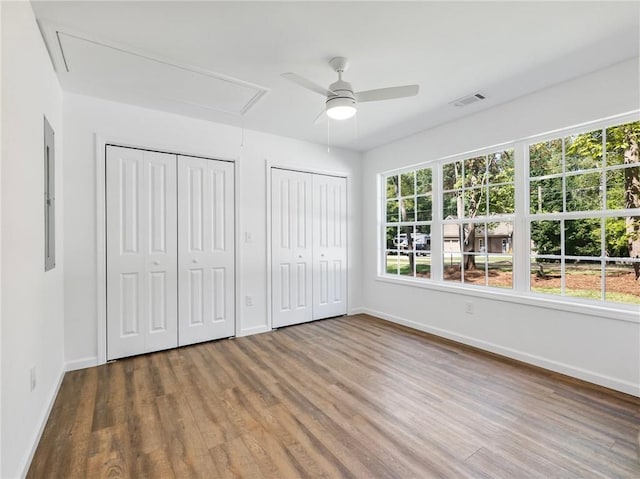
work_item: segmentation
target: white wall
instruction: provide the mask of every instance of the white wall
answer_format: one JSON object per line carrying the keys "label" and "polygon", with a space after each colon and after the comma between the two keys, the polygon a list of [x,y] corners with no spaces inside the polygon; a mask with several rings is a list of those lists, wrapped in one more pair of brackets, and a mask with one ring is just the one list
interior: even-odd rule
{"label": "white wall", "polygon": [[[466,295],[462,292],[441,291],[388,283],[376,279],[376,241],[363,242],[363,303],[368,311],[379,316],[437,334],[633,394],[640,395],[640,311],[636,322],[611,319],[604,315],[587,315]],[[519,99],[365,153],[363,164],[363,237],[375,238],[378,233],[376,210],[377,201],[376,175],[381,172],[501,143],[637,109],[640,105],[638,60],[634,59]],[[464,314],[464,300],[475,302],[474,315]]]}
{"label": "white wall", "polygon": [[[63,289],[64,283],[62,217],[62,94],[28,2],[2,2],[2,139],[1,215],[2,309],[1,365],[2,377],[1,413],[2,461],[1,477],[6,478],[18,477],[25,472],[64,370],[64,354]],[[56,133],[56,182],[57,202],[56,223],[57,267],[44,273],[44,204],[43,118],[45,114]],[[30,393],[30,367],[36,367],[36,389]]]}
{"label": "white wall", "polygon": [[[2,354],[2,273],[2,236],[0,232],[0,474],[2,470],[2,416],[1,412],[2,408]],[[2,93],[2,77],[1,73],[2,69],[1,59],[2,55],[2,17],[2,7],[0,4],[0,227],[2,224],[2,197],[1,193],[2,177],[2,160],[3,156],[2,137],[3,124]]]}
{"label": "white wall", "polygon": [[[237,159],[240,188],[240,278],[239,336],[267,330],[267,314],[266,193],[265,160],[305,170],[317,170],[341,172],[350,175],[350,247],[349,308],[361,307],[359,248],[353,246],[361,243],[359,219],[360,179],[361,154],[333,149],[328,154],[327,147],[247,130],[244,136],[244,147],[240,147],[242,131],[238,128],[78,95],[64,93],[65,151],[65,249],[71,253],[67,255],[65,265],[65,351],[69,369],[94,365],[97,357],[96,252],[96,134],[105,140],[120,139],[129,144],[156,148],[160,150],[226,159]],[[254,305],[248,308],[243,301],[246,295],[253,295]],[[253,243],[244,243],[245,232],[251,232]]]}

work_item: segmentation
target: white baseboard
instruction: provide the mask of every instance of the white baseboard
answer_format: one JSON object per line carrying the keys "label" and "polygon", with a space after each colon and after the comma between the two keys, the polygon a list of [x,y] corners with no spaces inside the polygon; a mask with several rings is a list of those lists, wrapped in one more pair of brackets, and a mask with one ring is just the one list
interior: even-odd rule
{"label": "white baseboard", "polygon": [[65,362],[65,369],[67,372],[96,366],[98,365],[98,361],[97,357],[86,357],[88,358],[83,358],[71,361]]}
{"label": "white baseboard", "polygon": [[243,329],[235,336],[240,337],[249,336],[251,335],[258,334],[270,331],[272,330],[265,325],[261,325],[255,327]]}
{"label": "white baseboard", "polygon": [[364,313],[392,322],[471,346],[530,364],[582,380],[635,396],[640,397],[640,384],[637,384],[553,360],[464,335],[420,323],[397,316],[366,308],[358,308]]}
{"label": "white baseboard", "polygon": [[28,452],[19,465],[17,470],[20,473],[19,478],[25,478],[27,474],[33,458],[37,449],[40,440],[59,391],[65,374],[64,367],[60,372],[57,383],[48,400],[48,404],[40,419],[40,425],[36,433],[31,442],[31,446]]}
{"label": "white baseboard", "polygon": [[349,315],[353,315],[367,313],[367,309],[362,307],[354,307],[356,308],[351,308],[348,313]]}

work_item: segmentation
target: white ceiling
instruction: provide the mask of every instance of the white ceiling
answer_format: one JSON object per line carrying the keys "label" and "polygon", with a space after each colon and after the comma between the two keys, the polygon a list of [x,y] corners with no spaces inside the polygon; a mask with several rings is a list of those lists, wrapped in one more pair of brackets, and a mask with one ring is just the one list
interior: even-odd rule
{"label": "white ceiling", "polygon": [[[358,105],[357,119],[330,123],[330,145],[366,150],[436,125],[487,108],[559,82],[638,56],[640,2],[184,2],[145,1],[141,2],[46,2],[31,2],[43,30],[58,31],[172,64],[190,73],[202,73],[212,78],[229,77],[269,91],[255,102],[243,116],[210,108],[216,91],[231,105],[226,111],[234,111],[233,95],[243,104],[250,92],[241,89],[232,93],[197,78],[187,87],[176,87],[176,76],[154,74],[143,65],[112,58],[108,69],[96,62],[90,63],[91,54],[75,54],[75,63],[86,68],[57,69],[62,87],[67,90],[320,143],[327,142],[327,122],[312,123],[323,107],[324,99],[281,78],[280,73],[293,71],[325,87],[337,78],[326,62],[334,56],[348,56],[352,66],[344,76],[358,90],[417,83],[421,89],[417,97]],[[448,102],[477,91],[487,96],[487,100],[464,108],[451,107]],[[47,42],[54,58],[61,42]],[[140,91],[141,78],[149,88]],[[118,76],[129,80],[114,83]]]}

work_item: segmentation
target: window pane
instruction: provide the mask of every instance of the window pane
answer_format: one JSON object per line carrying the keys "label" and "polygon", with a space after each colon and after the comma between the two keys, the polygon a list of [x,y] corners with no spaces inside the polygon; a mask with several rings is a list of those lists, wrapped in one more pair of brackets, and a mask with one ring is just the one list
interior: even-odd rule
{"label": "window pane", "polygon": [[489,214],[510,214],[514,213],[515,203],[515,192],[513,184],[506,184],[508,185],[494,186],[489,186]]}
{"label": "window pane", "polygon": [[464,195],[464,213],[466,218],[473,218],[486,215],[486,187],[479,187],[481,188],[476,188],[465,190]]}
{"label": "window pane", "polygon": [[414,257],[412,251],[400,251],[400,257],[398,261],[400,266],[400,276],[414,276],[413,269],[415,267],[414,262]]}
{"label": "window pane", "polygon": [[422,196],[417,198],[417,212],[416,221],[432,221],[432,198],[429,194],[429,196]]}
{"label": "window pane", "polygon": [[461,263],[460,259],[461,257],[460,253],[448,252],[443,255],[443,279],[446,281],[461,282],[461,271],[460,269]]}
{"label": "window pane", "polygon": [[611,261],[606,263],[605,276],[605,300],[621,303],[630,304],[640,304],[640,289],[638,282],[635,278],[640,270],[640,263],[620,262]]}
{"label": "window pane", "polygon": [[[615,258],[619,257],[621,258],[633,256],[637,257],[640,246],[640,217],[616,217],[605,219],[605,228],[606,253],[608,257]],[[633,254],[630,248],[635,248]]]}
{"label": "window pane", "polygon": [[416,171],[416,194],[424,194],[431,193],[432,189],[432,172],[431,168],[427,168]]}
{"label": "window pane", "polygon": [[448,163],[443,165],[442,169],[443,173],[443,190],[452,190],[460,188],[462,186],[461,182],[462,168],[462,162],[458,161],[459,162]]}
{"label": "window pane", "polygon": [[566,184],[567,198],[566,203],[567,211],[579,211],[602,210],[602,194],[601,181],[602,175],[599,173],[591,173],[589,174],[569,176],[566,179]]}
{"label": "window pane", "polygon": [[492,253],[508,253],[512,252],[512,242],[513,224],[510,222],[499,222],[495,223],[489,223],[487,238],[487,252]]}
{"label": "window pane", "polygon": [[443,200],[443,219],[452,218],[459,218],[459,206],[461,210],[461,202],[462,190],[444,193],[442,196]]}
{"label": "window pane", "polygon": [[414,172],[410,172],[404,173],[401,176],[400,195],[403,197],[412,196],[415,194]]}
{"label": "window pane", "polygon": [[513,261],[511,255],[489,255],[487,259],[487,283],[489,286],[512,289],[513,287]]}
{"label": "window pane", "polygon": [[565,255],[572,256],[594,256],[599,257],[601,254],[601,220],[598,218],[589,218],[587,219],[565,220]]}
{"label": "window pane", "polygon": [[626,169],[622,170],[617,170],[607,171],[606,176],[607,200],[606,198],[607,209],[613,210],[625,208],[625,171]]}
{"label": "window pane", "polygon": [[535,214],[561,212],[563,208],[562,178],[558,177],[532,181],[530,183],[530,213]]}
{"label": "window pane", "polygon": [[483,223],[477,223],[475,226],[475,230],[474,234],[475,238],[475,251],[482,253],[487,253],[487,225]]}
{"label": "window pane", "polygon": [[565,295],[568,296],[597,300],[601,299],[601,261],[573,261],[567,260],[565,263]]}
{"label": "window pane", "polygon": [[417,256],[415,260],[416,262],[416,276],[423,278],[430,278],[431,276],[430,271],[431,273],[431,256],[418,255],[416,252]]}
{"label": "window pane", "polygon": [[[386,229],[386,249],[395,249],[399,248],[402,242],[402,238],[398,234],[398,227],[393,226],[389,227],[389,225]],[[406,238],[404,242],[406,243]]]}
{"label": "window pane", "polygon": [[465,187],[474,187],[486,184],[487,175],[486,164],[486,157],[484,156],[467,159],[464,162],[464,169]]}
{"label": "window pane", "polygon": [[640,143],[640,122],[627,123],[628,124],[611,127],[606,130],[606,160],[607,166],[625,164],[625,152],[627,155],[626,162],[627,164],[640,161],[638,154],[630,155],[629,145],[631,144],[631,139],[635,140],[636,144]]}
{"label": "window pane", "polygon": [[559,260],[553,260],[538,258],[531,261],[531,286],[530,290],[533,292],[560,295],[561,293],[561,264]]}
{"label": "window pane", "polygon": [[399,215],[398,200],[387,200],[386,217],[387,215],[386,221],[390,223],[399,221]]}
{"label": "window pane", "polygon": [[565,138],[565,171],[572,171],[596,168],[602,167],[602,130],[595,130],[587,133],[569,136]]}
{"label": "window pane", "polygon": [[480,285],[482,286],[486,285],[486,277],[487,259],[485,254],[465,254],[463,264],[464,272],[463,283],[468,284]]}
{"label": "window pane", "polygon": [[414,246],[417,256],[426,256],[430,255],[431,251],[431,227],[428,225],[420,225],[416,227],[416,232],[414,240]]}
{"label": "window pane", "polygon": [[415,199],[411,198],[404,198],[400,200],[400,222],[411,222],[415,221]]}
{"label": "window pane", "polygon": [[388,199],[393,198],[397,198],[399,193],[398,188],[398,175],[394,176],[387,177],[386,186],[386,198]]}
{"label": "window pane", "polygon": [[443,252],[448,253],[452,252],[456,253],[460,253],[460,237],[461,233],[460,231],[461,227],[457,224],[445,224],[443,227]]}
{"label": "window pane", "polygon": [[533,177],[562,173],[562,139],[556,139],[535,144],[529,146],[530,170],[530,176]]}
{"label": "window pane", "polygon": [[472,252],[479,252],[479,242],[481,238],[484,238],[484,225],[475,223],[468,223],[463,225],[462,238],[463,243],[462,248],[463,252],[469,253]]}
{"label": "window pane", "polygon": [[531,244],[532,254],[545,255],[561,255],[561,221],[531,221]]}
{"label": "window pane", "polygon": [[398,274],[398,255],[397,251],[387,251],[386,256],[386,274]]}
{"label": "window pane", "polygon": [[489,174],[488,183],[508,183],[514,181],[514,149],[510,149],[504,151],[491,154],[487,156],[488,164]]}
{"label": "window pane", "polygon": [[400,229],[400,234],[401,244],[399,244],[400,254],[405,254],[408,250],[413,251],[414,247],[414,240],[415,236],[414,231],[415,226],[401,226]]}
{"label": "window pane", "polygon": [[413,252],[409,252],[405,251],[406,252],[400,252],[399,261],[399,274],[403,276],[414,276],[414,257]]}

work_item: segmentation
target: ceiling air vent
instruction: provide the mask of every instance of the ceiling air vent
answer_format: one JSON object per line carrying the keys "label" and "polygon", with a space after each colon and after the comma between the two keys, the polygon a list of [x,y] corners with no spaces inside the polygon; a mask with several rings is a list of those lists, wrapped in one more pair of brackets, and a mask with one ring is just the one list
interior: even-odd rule
{"label": "ceiling air vent", "polygon": [[481,93],[476,93],[474,94],[465,96],[451,102],[450,104],[457,107],[463,107],[485,99],[487,98]]}

